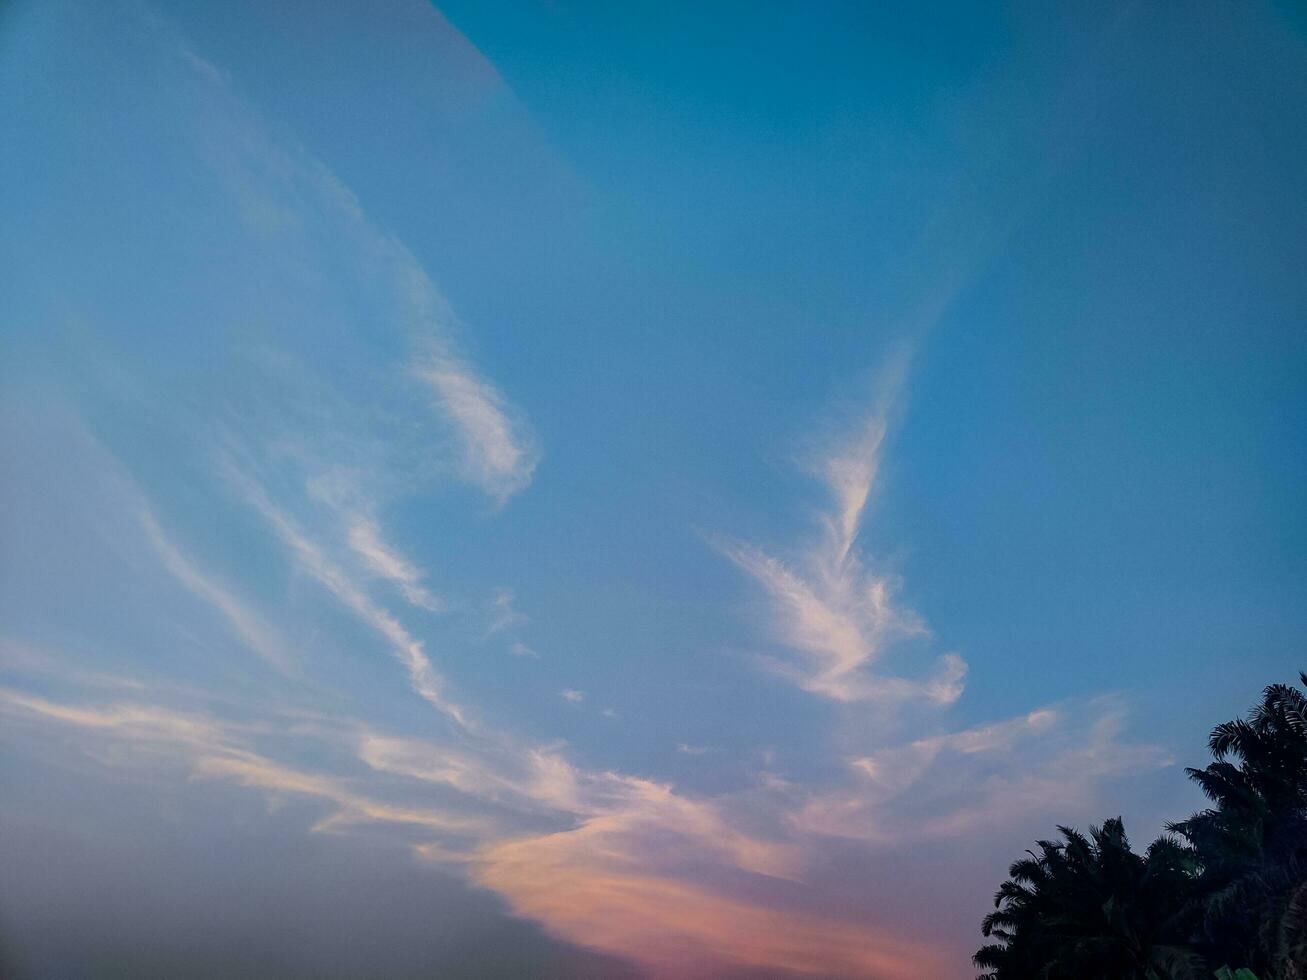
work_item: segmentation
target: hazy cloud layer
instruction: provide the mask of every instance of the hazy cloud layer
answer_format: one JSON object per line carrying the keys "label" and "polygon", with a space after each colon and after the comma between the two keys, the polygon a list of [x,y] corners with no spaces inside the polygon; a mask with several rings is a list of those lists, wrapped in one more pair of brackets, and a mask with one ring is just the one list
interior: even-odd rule
{"label": "hazy cloud layer", "polygon": [[[712,963],[721,968],[837,975],[913,976],[937,957],[926,938],[914,939],[842,916],[809,912],[813,870],[827,863],[827,847],[855,843],[873,855],[960,837],[978,841],[1002,833],[1007,821],[1094,800],[1096,782],[1167,763],[1160,750],[1124,741],[1125,707],[1115,700],[1044,707],[1013,719],[897,740],[885,736],[842,760],[846,775],[834,783],[764,768],[756,771],[758,789],[712,796],[685,794],[671,784],[631,774],[587,769],[570,759],[566,746],[531,742],[453,702],[422,642],[363,580],[352,577],[236,463],[219,455],[213,476],[256,514],[288,563],[360,623],[405,667],[413,691],[455,722],[443,740],[396,733],[325,704],[310,713],[241,701],[173,706],[190,696],[126,676],[107,701],[95,679],[73,673],[68,680],[84,692],[74,700],[46,697],[15,686],[39,675],[40,658],[7,657],[12,684],[0,691],[7,729],[20,738],[40,738],[52,726],[66,733],[59,738],[104,765],[153,780],[198,779],[264,795],[270,803],[300,799],[318,808],[303,826],[310,833],[391,835],[398,846],[503,897],[514,912],[532,919],[560,939],[638,961],[657,975],[693,976]],[[178,570],[179,557],[146,532],[145,538],[163,574],[172,574],[234,624],[226,603]],[[261,632],[232,629],[257,654]],[[586,695],[569,687],[561,696],[581,708]],[[841,567],[858,568],[857,548],[850,545]],[[103,450],[92,449],[99,466],[117,467]],[[680,755],[701,755],[704,750],[682,742]],[[380,588],[391,588],[395,576],[381,576]]]}
{"label": "hazy cloud layer", "polygon": [[[962,717],[967,661],[905,604],[895,565],[865,546],[901,396],[903,368],[888,372],[856,412],[823,426],[799,462],[821,491],[805,533],[788,542],[740,541],[722,527],[701,560],[729,559],[762,605],[747,627],[760,657],[713,671],[804,703],[804,758],[777,761],[790,719],[778,717],[764,744],[724,713],[706,733],[658,706],[711,673],[699,662],[647,694],[663,757],[613,736],[644,722],[614,694],[619,682],[549,641],[549,589],[515,591],[517,570],[538,561],[551,585],[570,571],[538,538],[508,522],[530,497],[543,451],[527,417],[466,342],[467,333],[422,263],[320,159],[261,115],[234,79],[154,16],[135,17],[131,35],[157,89],[152,117],[188,181],[181,192],[160,180],[161,212],[201,198],[199,220],[229,265],[210,272],[208,252],[193,262],[177,319],[213,344],[177,382],[129,355],[140,337],[120,325],[120,347],[87,355],[88,394],[7,395],[0,461],[14,477],[1,510],[15,568],[0,652],[0,712],[10,753],[59,778],[93,772],[171,814],[169,800],[209,792],[245,816],[346,848],[383,847],[496,902],[561,941],[621,958],[652,976],[945,976],[957,963],[929,915],[940,896],[902,895],[887,870],[963,841],[958,878],[985,876],[1016,824],[1095,809],[1104,785],[1170,764],[1163,749],[1131,739],[1126,699],[1104,694]],[[621,658],[633,632],[617,588],[565,613],[592,617],[606,657]],[[403,508],[418,499],[441,509],[427,536],[404,530]],[[851,907],[843,868],[868,869],[868,905]],[[730,602],[694,596],[705,617],[731,622]],[[661,559],[623,544],[623,559],[662,572]],[[222,306],[234,283],[249,281],[249,305]],[[461,534],[439,537],[446,518]]]}

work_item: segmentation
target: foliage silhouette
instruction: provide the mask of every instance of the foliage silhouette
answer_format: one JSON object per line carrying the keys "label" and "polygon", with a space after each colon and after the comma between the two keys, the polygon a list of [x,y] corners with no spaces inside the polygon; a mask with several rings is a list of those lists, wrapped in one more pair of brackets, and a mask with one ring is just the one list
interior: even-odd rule
{"label": "foliage silhouette", "polygon": [[[1214,762],[1186,771],[1213,806],[1174,824],[1140,856],[1131,851],[1121,819],[1114,818],[1085,834],[1060,826],[1061,841],[1038,841],[1037,849],[1012,865],[981,930],[991,940],[973,958],[983,980],[1185,980],[1216,977],[1225,980],[1307,980],[1307,693],[1290,685],[1272,684],[1247,716],[1215,726],[1208,742]],[[1307,688],[1307,672],[1299,680]]]}

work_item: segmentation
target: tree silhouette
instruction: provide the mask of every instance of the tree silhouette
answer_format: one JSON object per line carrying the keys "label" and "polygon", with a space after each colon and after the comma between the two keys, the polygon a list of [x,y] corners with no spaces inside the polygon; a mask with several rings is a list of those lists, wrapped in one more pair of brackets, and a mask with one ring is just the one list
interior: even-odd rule
{"label": "tree silhouette", "polygon": [[[1175,824],[1142,855],[1133,854],[1119,817],[1084,835],[1061,826],[1062,841],[1040,841],[1028,857],[1013,864],[981,929],[990,942],[973,957],[985,980],[1080,980],[1084,978],[1166,980],[1201,977],[1227,980],[1307,980],[1307,696],[1299,688],[1274,683],[1245,718],[1218,724],[1208,739],[1214,762],[1187,772],[1213,805]],[[1307,672],[1299,678],[1307,689]]]}
{"label": "tree silhouette", "polygon": [[1001,942],[983,947],[973,959],[988,980],[1040,977],[1049,980],[1080,980],[1087,977],[1110,977],[1125,980],[1185,980],[1207,975],[1200,957],[1184,945],[1193,879],[1190,852],[1171,838],[1158,839],[1142,857],[1131,851],[1122,821],[1115,817],[1091,829],[1087,837],[1068,827],[1059,827],[1063,841],[1038,841],[1038,851],[1013,864],[995,899],[995,910],[985,918],[981,931]]}
{"label": "tree silhouette", "polygon": [[[1170,827],[1188,841],[1198,864],[1202,912],[1196,943],[1215,962],[1245,965],[1264,977],[1298,980],[1307,975],[1307,695],[1290,685],[1270,685],[1246,719],[1228,721],[1213,729],[1208,743],[1215,760],[1205,768],[1186,771],[1215,805]],[[1299,677],[1307,687],[1307,674]]]}

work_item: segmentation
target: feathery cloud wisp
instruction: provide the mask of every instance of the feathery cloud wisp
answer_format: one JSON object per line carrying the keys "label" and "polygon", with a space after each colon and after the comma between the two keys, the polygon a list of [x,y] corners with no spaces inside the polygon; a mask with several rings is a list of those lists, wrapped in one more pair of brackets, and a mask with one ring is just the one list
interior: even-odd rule
{"label": "feathery cloud wisp", "polygon": [[283,674],[293,674],[295,663],[281,638],[252,610],[184,555],[163,530],[149,508],[141,502],[139,516],[146,538],[169,572],[192,592],[217,609],[247,646]]}
{"label": "feathery cloud wisp", "polygon": [[393,655],[406,669],[415,692],[466,729],[472,726],[466,711],[446,695],[444,682],[426,655],[422,642],[413,637],[393,615],[378,604],[323,552],[322,548],[303,531],[292,518],[273,502],[263,487],[229,458],[223,458],[222,469],[228,480],[248,505],[261,515],[294,558],[298,566],[322,585],[346,607],[388,641]]}
{"label": "feathery cloud wisp", "polygon": [[539,459],[539,452],[533,439],[520,421],[514,420],[504,399],[497,389],[471,372],[467,366],[454,357],[432,350],[418,360],[413,367],[414,374],[429,387],[442,411],[453,421],[460,440],[460,470],[464,477],[501,503],[529,484]]}
{"label": "feathery cloud wisp", "polygon": [[[144,749],[154,758],[170,756],[188,767],[193,777],[222,778],[270,793],[311,797],[331,803],[334,811],[311,827],[314,832],[357,823],[409,824],[446,835],[485,838],[491,825],[485,818],[454,814],[434,809],[399,806],[371,798],[348,787],[343,779],[290,767],[250,749],[246,743],[253,728],[210,717],[147,705],[123,703],[103,707],[70,705],[0,687],[0,711],[98,732],[97,737]],[[119,753],[116,758],[127,761],[133,757]]]}
{"label": "feathery cloud wisp", "polygon": [[967,834],[979,838],[1030,814],[1090,803],[1095,787],[1104,779],[1170,765],[1170,756],[1156,746],[1123,741],[1126,712],[1122,703],[1107,697],[1082,705],[1042,708],[1008,720],[910,741],[847,760],[852,780],[840,789],[810,793],[788,819],[799,832],[861,840],[871,844],[894,846]]}
{"label": "feathery cloud wisp", "polygon": [[856,545],[864,515],[875,488],[887,428],[888,406],[883,404],[847,439],[822,456],[815,466],[834,502],[833,510],[818,515],[823,533],[792,562],[781,561],[754,545],[718,539],[717,549],[748,574],[768,593],[777,640],[792,656],[772,662],[776,670],[806,690],[839,701],[899,701],[922,699],[941,705],[952,704],[961,694],[967,664],[957,654],[945,654],[924,679],[880,675],[868,669],[898,640],[926,635],[927,629],[915,614],[896,603],[897,578],[868,568]]}
{"label": "feathery cloud wisp", "polygon": [[[526,418],[457,348],[458,321],[452,309],[415,254],[399,238],[375,225],[355,193],[326,164],[302,147],[274,137],[258,112],[237,95],[229,77],[177,39],[174,43],[206,115],[202,141],[211,167],[227,184],[242,215],[253,232],[275,241],[281,249],[300,250],[317,258],[317,250],[343,249],[349,266],[360,271],[359,280],[376,293],[381,314],[408,339],[410,349],[405,375],[422,385],[458,447],[457,473],[500,504],[528,485],[542,453]],[[305,235],[305,228],[321,228],[322,235]]]}
{"label": "feathery cloud wisp", "polygon": [[489,605],[489,624],[486,629],[486,637],[517,627],[528,622],[529,618],[514,607],[515,595],[512,589],[501,587],[493,591]]}
{"label": "feathery cloud wisp", "polygon": [[422,584],[423,573],[383,539],[377,521],[357,516],[350,525],[347,534],[349,546],[373,573],[393,583],[411,604],[431,612],[437,612],[443,609],[443,603]]}

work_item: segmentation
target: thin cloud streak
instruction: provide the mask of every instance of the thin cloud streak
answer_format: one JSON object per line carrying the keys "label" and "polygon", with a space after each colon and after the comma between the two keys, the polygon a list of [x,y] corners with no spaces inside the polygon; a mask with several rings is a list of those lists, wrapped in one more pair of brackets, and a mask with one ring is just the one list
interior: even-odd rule
{"label": "thin cloud streak", "polygon": [[300,661],[281,634],[253,607],[185,550],[163,527],[152,502],[123,461],[111,452],[71,410],[59,409],[57,423],[45,432],[45,437],[56,441],[61,451],[78,460],[98,480],[96,499],[105,512],[97,518],[97,529],[118,538],[123,548],[137,549],[143,541],[149,555],[160,564],[164,572],[206,606],[217,612],[240,643],[285,677],[300,675]]}
{"label": "thin cloud streak", "polygon": [[484,838],[490,825],[482,818],[470,818],[429,809],[398,806],[372,799],[347,788],[341,779],[289,767],[245,747],[246,737],[259,728],[151,706],[127,703],[102,708],[62,704],[0,686],[0,711],[24,715],[73,727],[98,731],[100,737],[137,745],[154,756],[168,755],[185,764],[195,778],[220,778],[273,794],[313,797],[333,804],[333,812],[309,828],[315,832],[361,823],[407,824],[448,835]]}
{"label": "thin cloud streak", "polygon": [[850,781],[840,789],[806,794],[788,819],[797,832],[859,840],[876,846],[891,847],[965,835],[981,839],[1028,815],[1090,804],[1099,781],[1171,765],[1170,755],[1154,745],[1123,741],[1127,718],[1125,707],[1118,699],[1102,698],[1085,705],[1042,708],[1012,719],[915,740],[847,760]]}
{"label": "thin cloud streak", "polygon": [[225,778],[247,787],[261,789],[271,793],[313,797],[335,804],[336,810],[310,827],[311,831],[319,832],[361,823],[380,823],[410,825],[445,835],[478,838],[488,836],[488,822],[483,819],[472,819],[430,809],[398,806],[377,801],[348,790],[340,780],[291,768],[251,753],[206,754],[195,762],[194,771],[197,777]]}
{"label": "thin cloud streak", "polygon": [[476,485],[501,504],[529,484],[539,459],[539,451],[521,423],[513,420],[504,398],[492,385],[477,377],[464,365],[450,355],[433,351],[417,361],[412,368],[415,375],[431,389],[439,406],[454,423],[460,439],[460,471],[467,481]]}
{"label": "thin cloud streak", "polygon": [[[472,882],[503,894],[520,914],[536,918],[557,934],[675,971],[678,967],[706,961],[796,967],[806,961],[815,969],[887,962],[879,940],[855,926],[841,926],[716,893],[688,879],[695,869],[710,867],[790,880],[798,872],[799,856],[794,846],[743,833],[715,802],[684,797],[665,784],[632,777],[578,770],[549,749],[494,756],[361,730],[357,755],[377,771],[453,788],[466,795],[523,809],[572,815],[581,822],[572,830],[512,836],[494,816],[389,802],[353,789],[345,779],[288,765],[249,748],[250,738],[286,729],[257,722],[237,724],[207,716],[136,704],[70,705],[0,687],[0,712],[94,733],[94,742],[136,746],[144,756],[113,755],[120,764],[168,755],[185,766],[193,778],[223,780],[268,794],[271,799],[291,796],[325,801],[333,809],[309,828],[314,832],[341,831],[355,825],[410,827],[429,835],[410,844],[417,855],[464,868]],[[603,896],[614,899],[627,922],[603,913]],[[602,925],[588,938],[572,934],[582,921]],[[764,922],[769,937],[760,947],[746,940]],[[653,928],[677,941],[650,944]],[[547,908],[541,902],[545,891],[556,904]],[[685,950],[694,950],[693,960],[682,961]]]}
{"label": "thin cloud streak", "polygon": [[146,538],[169,572],[194,594],[218,610],[246,645],[284,675],[293,676],[298,666],[283,642],[262,619],[182,553],[165,533],[148,507],[142,504],[139,515]]}
{"label": "thin cloud streak", "polygon": [[227,182],[250,228],[266,236],[287,239],[282,244],[309,249],[307,237],[286,230],[327,225],[335,247],[344,247],[367,282],[382,284],[387,317],[409,337],[411,352],[401,374],[417,380],[433,397],[429,400],[447,424],[458,447],[458,474],[501,505],[529,484],[542,452],[525,417],[492,382],[484,378],[456,348],[457,317],[418,259],[399,238],[375,226],[355,193],[324,163],[299,146],[275,140],[258,113],[236,94],[229,76],[174,37],[173,45],[203,98],[210,124],[201,138],[211,166]]}
{"label": "thin cloud streak", "polygon": [[[332,809],[308,828],[319,833],[389,825],[418,833],[401,841],[420,859],[442,863],[504,897],[514,912],[532,919],[561,939],[635,959],[660,976],[695,976],[713,964],[834,976],[910,977],[945,969],[937,953],[896,933],[804,911],[807,873],[829,837],[894,848],[962,834],[984,837],[1012,818],[1086,801],[1096,779],[1167,763],[1153,748],[1121,742],[1125,709],[1111,699],[1077,710],[1090,721],[1088,732],[1068,708],[1043,709],[1006,721],[927,738],[848,760],[849,783],[844,789],[817,793],[780,779],[761,796],[693,798],[660,781],[575,767],[555,747],[522,745],[501,737],[471,739],[456,731],[450,744],[388,734],[347,719],[290,716],[240,722],[137,703],[113,703],[106,707],[64,703],[0,687],[0,712],[87,732],[86,752],[99,758],[102,745],[136,746],[140,755],[115,751],[104,757],[107,765],[145,763],[156,776],[158,757],[178,759],[192,777],[223,780],[268,794],[270,801],[292,796],[326,802]],[[303,738],[343,750],[387,780],[350,778],[287,764],[251,747],[254,739]],[[458,794],[455,807],[419,803],[396,779]]]}
{"label": "thin cloud streak", "polygon": [[357,517],[351,523],[347,532],[348,544],[369,570],[380,577],[391,582],[412,605],[430,612],[440,612],[445,605],[422,584],[423,574],[398,551],[383,540],[378,522],[369,518]]}
{"label": "thin cloud streak", "polygon": [[379,605],[335,564],[329,560],[319,545],[307,536],[290,516],[274,504],[263,487],[253,478],[244,472],[227,456],[219,462],[225,476],[246,503],[262,516],[294,558],[298,567],[315,579],[361,620],[382,636],[390,644],[392,655],[406,668],[413,691],[465,728],[474,728],[465,710],[446,696],[444,682],[425,653],[422,642],[413,637],[391,613]]}
{"label": "thin cloud streak", "polygon": [[485,633],[487,638],[501,632],[511,630],[529,622],[529,618],[514,607],[515,595],[512,589],[502,587],[494,590],[490,602],[490,620]]}

